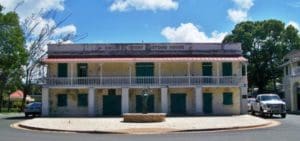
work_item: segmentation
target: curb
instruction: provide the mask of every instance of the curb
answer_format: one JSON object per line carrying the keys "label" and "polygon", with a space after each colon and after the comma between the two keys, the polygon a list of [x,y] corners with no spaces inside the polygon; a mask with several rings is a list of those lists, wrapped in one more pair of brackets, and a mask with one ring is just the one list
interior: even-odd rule
{"label": "curb", "polygon": [[75,130],[69,130],[53,129],[49,129],[45,128],[35,127],[24,125],[23,126],[20,122],[12,124],[11,127],[26,130],[40,131],[47,132],[51,132],[70,133],[79,133],[98,134],[158,134],[175,133],[179,133],[198,132],[214,132],[223,131],[242,130],[248,130],[261,128],[265,128],[277,126],[281,123],[280,122],[272,120],[270,122],[263,124],[258,125],[242,126],[228,127],[220,128],[216,128],[196,129],[192,129],[182,130],[176,129],[165,132],[141,132],[135,133],[137,132],[116,131],[97,131]]}

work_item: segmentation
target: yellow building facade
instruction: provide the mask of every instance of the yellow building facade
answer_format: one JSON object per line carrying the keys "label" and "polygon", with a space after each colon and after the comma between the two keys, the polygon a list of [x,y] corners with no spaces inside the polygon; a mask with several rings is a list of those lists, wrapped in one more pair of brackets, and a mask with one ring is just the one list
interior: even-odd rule
{"label": "yellow building facade", "polygon": [[246,111],[247,81],[247,60],[241,56],[241,44],[199,43],[153,43],[149,44],[91,44],[49,45],[48,52],[48,57],[43,60],[47,65],[47,77],[42,92],[43,116],[117,116],[127,113],[135,113],[144,112],[145,108],[147,112],[161,112],[170,115],[232,115],[244,113]]}

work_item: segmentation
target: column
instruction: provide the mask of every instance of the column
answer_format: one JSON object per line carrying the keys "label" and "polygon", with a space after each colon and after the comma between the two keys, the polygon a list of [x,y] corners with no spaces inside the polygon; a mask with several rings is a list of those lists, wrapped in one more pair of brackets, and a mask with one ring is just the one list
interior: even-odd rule
{"label": "column", "polygon": [[158,69],[159,81],[159,86],[161,83],[161,63],[159,61],[158,65]]}
{"label": "column", "polygon": [[241,86],[240,89],[240,114],[246,114],[248,112],[247,103],[247,86]]}
{"label": "column", "polygon": [[42,116],[48,116],[49,114],[49,89],[44,87],[43,89],[42,87]]}
{"label": "column", "polygon": [[190,78],[190,74],[191,76],[190,71],[190,62],[188,62],[187,65],[187,73],[189,85],[190,85],[190,81],[191,83]]}
{"label": "column", "polygon": [[220,62],[216,62],[217,66],[216,70],[217,76],[217,84],[221,83],[220,82],[220,78],[221,80],[220,75],[221,77],[220,72]]}
{"label": "column", "polygon": [[122,114],[128,113],[129,111],[129,88],[122,88]]}
{"label": "column", "polygon": [[168,88],[161,88],[161,112],[166,113],[168,113]]}
{"label": "column", "polygon": [[195,106],[196,104],[195,110],[196,114],[202,114],[203,112],[203,98],[202,87],[196,87],[195,90]]}
{"label": "column", "polygon": [[88,112],[89,116],[94,116],[95,114],[95,88],[89,88],[88,97]]}

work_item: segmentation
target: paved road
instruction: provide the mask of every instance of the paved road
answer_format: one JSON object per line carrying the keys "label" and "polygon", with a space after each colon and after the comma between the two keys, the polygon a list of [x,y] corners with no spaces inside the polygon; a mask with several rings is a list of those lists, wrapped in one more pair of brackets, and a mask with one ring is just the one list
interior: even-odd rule
{"label": "paved road", "polygon": [[52,133],[46,132],[28,131],[15,129],[9,127],[10,124],[24,119],[20,117],[11,117],[7,118],[0,115],[0,141],[91,141],[95,140],[100,141],[156,141],[221,141],[260,141],[264,140],[277,141],[300,141],[300,115],[288,115],[286,119],[273,118],[282,123],[280,126],[264,129],[259,129],[244,131],[237,131],[215,132],[205,132],[183,133],[166,134],[158,135],[122,135],[88,134],[64,133]]}

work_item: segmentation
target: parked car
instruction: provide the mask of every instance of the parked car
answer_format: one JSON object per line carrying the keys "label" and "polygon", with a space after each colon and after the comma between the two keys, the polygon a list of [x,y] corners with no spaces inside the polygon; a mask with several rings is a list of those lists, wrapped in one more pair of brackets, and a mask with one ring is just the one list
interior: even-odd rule
{"label": "parked car", "polygon": [[268,114],[271,118],[274,114],[280,114],[282,118],[285,118],[286,116],[286,103],[280,99],[280,97],[276,94],[259,94],[256,98],[255,102],[252,105],[251,110],[252,114],[254,114],[258,113],[262,116],[267,116]]}
{"label": "parked car", "polygon": [[248,112],[251,112],[253,103],[255,103],[255,98],[248,98],[247,100]]}
{"label": "parked car", "polygon": [[40,116],[42,111],[42,106],[41,102],[34,102],[27,104],[24,110],[25,116],[26,117],[28,117],[30,115],[34,116],[33,117],[37,115]]}

